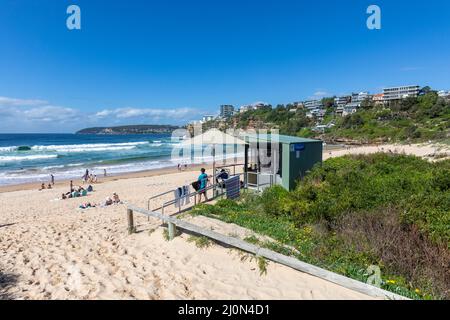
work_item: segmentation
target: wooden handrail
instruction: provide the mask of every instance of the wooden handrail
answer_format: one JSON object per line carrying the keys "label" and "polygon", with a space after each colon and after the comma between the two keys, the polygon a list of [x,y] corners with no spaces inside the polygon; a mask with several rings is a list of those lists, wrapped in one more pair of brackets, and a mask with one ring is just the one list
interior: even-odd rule
{"label": "wooden handrail", "polygon": [[149,217],[153,217],[159,219],[168,224],[169,234],[169,239],[174,239],[176,232],[176,227],[180,228],[199,235],[207,237],[216,241],[256,255],[256,256],[263,257],[294,269],[320,278],[344,287],[373,297],[386,299],[401,300],[408,300],[408,298],[399,295],[382,289],[329,271],[301,261],[295,258],[286,256],[270,250],[260,247],[237,238],[223,235],[211,230],[200,227],[189,222],[155,212],[143,209],[129,204],[127,207],[128,227],[129,234],[135,233],[136,229],[134,225],[133,212],[137,212],[145,215]]}

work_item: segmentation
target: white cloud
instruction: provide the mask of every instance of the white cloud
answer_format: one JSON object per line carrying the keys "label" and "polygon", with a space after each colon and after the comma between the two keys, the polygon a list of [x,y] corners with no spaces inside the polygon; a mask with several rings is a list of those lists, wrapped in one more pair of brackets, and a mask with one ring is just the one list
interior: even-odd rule
{"label": "white cloud", "polygon": [[148,108],[117,108],[115,109],[106,109],[96,113],[95,116],[101,119],[108,118],[125,119],[138,118],[142,118],[149,121],[154,120],[163,119],[161,118],[181,120],[196,114],[200,114],[199,110],[192,108],[176,108],[170,109]]}
{"label": "white cloud", "polygon": [[27,107],[34,106],[38,106],[47,105],[48,103],[49,102],[43,100],[29,99],[21,99],[5,97],[0,96],[0,106],[7,106],[5,107],[12,106],[29,106]]}
{"label": "white cloud", "polygon": [[329,93],[328,92],[319,90],[320,91],[316,91],[314,94],[314,97],[324,97],[329,95]]}
{"label": "white cloud", "polygon": [[79,113],[79,111],[71,108],[62,107],[58,106],[45,106],[39,107],[23,111],[21,113],[25,119],[29,121],[58,122],[63,122],[72,121],[77,119],[76,117]]}
{"label": "white cloud", "polygon": [[91,126],[98,126],[121,125],[140,123],[156,124],[160,123],[183,124],[188,123],[190,119],[199,117],[203,112],[194,108],[173,108],[169,109],[159,108],[133,108],[135,107],[105,109],[97,112],[93,111],[89,112],[63,106],[56,106],[42,100],[32,100],[0,97],[0,131],[5,132],[67,132],[74,131]]}

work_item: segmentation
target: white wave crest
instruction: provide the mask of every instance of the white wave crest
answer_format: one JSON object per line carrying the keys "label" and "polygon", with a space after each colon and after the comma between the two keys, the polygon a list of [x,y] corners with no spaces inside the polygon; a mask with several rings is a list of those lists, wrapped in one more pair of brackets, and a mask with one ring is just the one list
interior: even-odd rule
{"label": "white wave crest", "polygon": [[22,161],[42,160],[43,159],[53,159],[59,157],[56,155],[31,155],[29,156],[0,156],[0,162]]}
{"label": "white wave crest", "polygon": [[31,148],[32,151],[48,151],[69,153],[94,152],[108,151],[131,150],[135,148],[140,145],[148,144],[148,142],[130,142],[128,143],[122,143],[100,144],[91,144],[69,145],[54,145],[42,146],[38,145]]}
{"label": "white wave crest", "polygon": [[16,146],[8,146],[6,147],[0,147],[0,152],[12,152],[17,150],[19,148]]}

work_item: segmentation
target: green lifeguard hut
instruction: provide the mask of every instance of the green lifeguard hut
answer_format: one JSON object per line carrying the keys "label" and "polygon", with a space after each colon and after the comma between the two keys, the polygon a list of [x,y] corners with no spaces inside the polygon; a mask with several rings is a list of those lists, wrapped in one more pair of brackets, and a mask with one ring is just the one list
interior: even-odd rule
{"label": "green lifeguard hut", "polygon": [[245,168],[248,186],[256,186],[258,189],[275,184],[282,185],[285,189],[290,190],[294,189],[298,180],[303,178],[315,165],[322,162],[323,142],[319,140],[308,139],[297,137],[282,135],[259,135],[245,135],[245,141],[247,142],[245,154]]}

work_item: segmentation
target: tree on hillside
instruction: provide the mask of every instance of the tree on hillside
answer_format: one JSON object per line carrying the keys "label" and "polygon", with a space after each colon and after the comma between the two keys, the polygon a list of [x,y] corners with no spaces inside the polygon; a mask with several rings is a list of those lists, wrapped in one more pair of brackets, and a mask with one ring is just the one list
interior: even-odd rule
{"label": "tree on hillside", "polygon": [[333,107],[334,107],[334,99],[336,98],[332,97],[325,97],[327,98],[323,98],[322,101],[323,104],[326,109]]}

